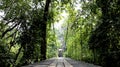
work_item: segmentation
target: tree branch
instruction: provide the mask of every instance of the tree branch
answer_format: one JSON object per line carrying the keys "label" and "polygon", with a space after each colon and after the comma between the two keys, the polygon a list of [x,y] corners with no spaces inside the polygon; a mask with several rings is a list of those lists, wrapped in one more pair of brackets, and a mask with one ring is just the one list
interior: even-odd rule
{"label": "tree branch", "polygon": [[11,28],[8,28],[4,33],[3,31],[1,38],[3,38],[7,32],[11,31],[12,30],[18,25],[19,25],[19,23],[15,25]]}

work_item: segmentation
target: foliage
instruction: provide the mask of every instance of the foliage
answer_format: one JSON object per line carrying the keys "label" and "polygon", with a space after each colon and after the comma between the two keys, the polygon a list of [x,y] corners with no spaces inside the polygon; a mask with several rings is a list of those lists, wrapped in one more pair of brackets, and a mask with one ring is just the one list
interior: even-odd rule
{"label": "foliage", "polygon": [[[115,0],[103,0],[105,1],[97,0],[88,1],[84,0],[86,1],[81,1],[82,6],[81,7],[82,10],[75,11],[74,8],[74,4],[72,8],[68,8],[69,10],[69,18],[66,24],[66,27],[68,27],[67,31],[65,31],[66,34],[68,30],[68,35],[65,34],[65,38],[67,35],[67,49],[66,53],[65,53],[67,57],[70,57],[79,60],[83,60],[104,66],[105,67],[111,66],[112,67],[114,66],[119,67],[120,60],[119,62],[118,58],[119,60],[119,18],[119,9],[118,0],[114,1]],[[67,23],[69,23],[69,27],[68,25]],[[70,10],[71,9],[73,10]]]}
{"label": "foliage", "polygon": [[58,44],[56,40],[55,32],[54,31],[56,30],[52,29],[49,31],[47,32],[49,32],[47,36],[47,42],[48,40],[47,45],[47,58],[57,57],[55,56],[57,56],[57,52]]}
{"label": "foliage", "polygon": [[93,32],[90,38],[89,45],[91,50],[92,49],[94,53],[94,54],[98,54],[94,56],[96,57],[94,60],[95,62],[100,64],[105,67],[112,67],[114,66],[119,67],[120,65],[119,66],[120,61],[118,59],[120,58],[119,51],[120,50],[119,46],[120,44],[119,45],[120,40],[119,37],[120,39],[119,33],[120,35],[119,31],[120,31],[119,27],[120,23],[119,21],[120,21],[118,18],[120,17],[119,14],[120,14],[119,11],[119,7],[120,9],[118,2],[120,1],[116,0],[117,1],[111,0],[105,0],[103,1],[100,0],[96,1],[96,3],[98,7],[97,9],[101,9],[102,15],[100,19],[101,21],[102,22],[98,24],[96,28]]}
{"label": "foliage", "polygon": [[[19,1],[13,0],[2,0],[0,4],[0,10],[5,12],[0,23],[1,27],[0,36],[2,39],[0,39],[1,40],[1,44],[0,46],[4,48],[2,49],[0,49],[1,51],[0,55],[1,54],[5,53],[8,58],[5,59],[1,58],[1,62],[2,61],[0,64],[6,65],[2,67],[6,67],[13,66],[11,67],[18,66],[16,67],[20,66],[35,62],[45,59],[46,59],[46,47],[46,37],[47,19],[52,16],[49,16],[48,18],[49,9],[48,11],[49,6],[48,5],[50,4],[50,0],[45,0],[47,1],[41,0],[35,0],[37,1],[29,0],[17,0]],[[12,55],[10,54],[16,51],[17,51],[15,54],[12,54],[14,56],[10,56]],[[11,62],[8,60],[12,58],[12,62]],[[7,47],[9,48],[7,51]],[[45,49],[41,49],[41,48],[45,48]],[[6,50],[5,51],[5,52],[2,51]],[[6,61],[8,62],[3,62]],[[3,47],[2,45],[3,43]],[[18,62],[19,60],[19,64]]]}
{"label": "foliage", "polygon": [[[67,22],[66,25],[68,27],[67,31],[68,31],[68,33],[67,35],[65,34],[65,38],[67,36],[67,44],[66,42],[67,47],[67,51],[65,53],[67,57],[70,57],[77,60],[82,60],[90,62],[92,62],[92,58],[93,59],[91,50],[89,50],[88,42],[91,32],[94,28],[97,23],[95,22],[99,20],[98,19],[99,15],[94,15],[94,17],[92,13],[91,15],[91,9],[90,9],[91,7],[89,9],[88,4],[89,6],[93,6],[89,3],[80,1],[82,5],[83,6],[79,6],[79,10],[77,7],[77,10],[75,5],[74,4],[72,8],[67,8],[69,13],[69,17]],[[75,1],[78,3],[79,3],[79,1]],[[66,34],[67,32],[65,32]]]}
{"label": "foliage", "polygon": [[[49,58],[57,56],[58,50],[58,48],[62,48],[61,47],[57,39],[60,37],[64,37],[62,42],[65,42],[65,56],[68,57],[78,60],[86,61],[89,62],[101,65],[104,67],[114,67],[112,66],[119,67],[120,65],[120,28],[120,4],[119,6],[120,1],[118,0],[103,0],[105,1],[99,0],[1,0],[0,3],[0,11],[4,11],[4,16],[0,16],[0,60],[0,66],[5,67],[19,67],[28,64],[41,61],[42,60],[46,60],[44,59]],[[54,24],[60,21],[64,18],[65,19],[62,28],[60,28],[64,30],[64,34],[63,31],[59,32],[54,28]],[[62,16],[62,12],[68,14],[66,19]],[[61,35],[59,36],[55,35],[57,34]]]}

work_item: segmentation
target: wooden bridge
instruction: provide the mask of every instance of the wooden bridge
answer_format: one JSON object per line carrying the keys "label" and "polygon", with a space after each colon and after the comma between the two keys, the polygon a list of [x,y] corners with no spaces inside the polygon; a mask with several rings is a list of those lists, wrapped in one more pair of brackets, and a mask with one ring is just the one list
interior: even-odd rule
{"label": "wooden bridge", "polygon": [[42,61],[38,63],[31,64],[26,66],[21,66],[24,67],[100,67],[102,66],[98,66],[93,64],[87,63],[80,61],[76,61],[69,58],[66,58],[61,57],[57,58],[54,58],[47,60]]}

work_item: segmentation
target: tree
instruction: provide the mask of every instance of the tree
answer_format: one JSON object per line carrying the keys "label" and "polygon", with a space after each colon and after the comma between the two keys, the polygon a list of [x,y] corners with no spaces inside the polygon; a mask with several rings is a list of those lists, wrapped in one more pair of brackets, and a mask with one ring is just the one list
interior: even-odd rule
{"label": "tree", "polygon": [[108,0],[100,1],[102,0],[97,0],[96,3],[99,9],[100,7],[102,15],[100,19],[101,21],[99,22],[102,22],[98,24],[96,28],[93,32],[90,38],[89,45],[91,50],[92,48],[93,52],[97,54],[95,61],[96,62],[100,64],[105,67],[112,67],[114,66],[119,67],[119,65],[120,61],[116,59],[119,59],[120,58],[119,55],[120,57],[119,52],[120,48],[118,47],[119,45],[119,35],[120,33],[118,32],[120,29],[118,29],[118,27],[120,24],[119,19],[116,19],[120,17],[119,8],[120,8],[118,3],[120,2],[117,0],[116,1],[112,0]]}
{"label": "tree", "polygon": [[47,28],[46,30],[47,26],[47,22],[49,10],[49,6],[51,2],[51,0],[46,0],[46,3],[44,11],[43,20],[41,24],[40,28],[42,31],[41,35],[42,39],[41,46],[42,50],[41,48],[41,52],[42,58],[41,56],[42,60],[45,60],[46,58],[46,32]]}
{"label": "tree", "polygon": [[[45,0],[34,0],[36,1],[28,0],[22,0],[14,1],[16,0],[10,1],[6,0],[2,0],[0,6],[0,10],[4,11],[5,15],[2,20],[4,22],[0,22],[6,25],[8,25],[9,28],[5,27],[5,30],[1,32],[2,34],[1,36],[2,40],[5,39],[6,36],[13,38],[11,42],[8,43],[14,44],[10,47],[12,48],[16,45],[19,45],[19,48],[17,54],[14,54],[15,57],[12,58],[15,58],[13,64],[14,64],[15,63],[19,65],[18,66],[25,65],[30,63],[39,61],[39,59],[44,60],[46,59],[46,34],[47,22],[49,11],[49,5],[51,2],[51,0],[46,0],[45,4],[44,1]],[[20,63],[16,63],[18,60],[22,62]],[[12,39],[8,39],[6,40],[10,40]],[[18,65],[15,65],[16,67]],[[23,51],[23,56],[22,54]],[[19,57],[22,56],[21,58]],[[8,34],[9,32],[9,36]]]}

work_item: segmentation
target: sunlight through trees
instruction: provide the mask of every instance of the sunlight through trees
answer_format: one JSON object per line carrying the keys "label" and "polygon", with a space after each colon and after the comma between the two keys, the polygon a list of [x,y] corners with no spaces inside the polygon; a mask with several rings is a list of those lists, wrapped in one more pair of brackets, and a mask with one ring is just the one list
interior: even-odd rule
{"label": "sunlight through trees", "polygon": [[0,66],[5,67],[21,67],[21,66],[37,62],[39,62],[46,59],[54,57],[58,57],[60,48],[62,51],[62,53],[64,57],[68,57],[79,61],[84,61],[100,65],[104,67],[119,67],[120,65],[120,18],[120,1],[118,0],[66,0],[0,0]]}

